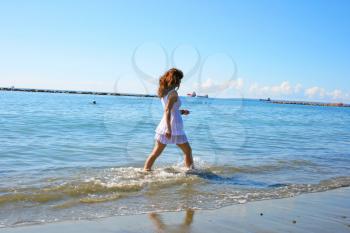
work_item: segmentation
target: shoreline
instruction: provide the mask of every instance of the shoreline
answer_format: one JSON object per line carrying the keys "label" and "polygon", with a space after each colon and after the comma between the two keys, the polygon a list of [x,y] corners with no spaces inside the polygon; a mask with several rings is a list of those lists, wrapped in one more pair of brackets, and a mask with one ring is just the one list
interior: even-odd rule
{"label": "shoreline", "polygon": [[45,232],[52,233],[61,232],[70,233],[82,231],[86,233],[109,232],[126,232],[130,233],[143,232],[159,232],[190,233],[199,232],[203,233],[216,232],[224,233],[233,232],[299,232],[341,233],[350,231],[350,202],[347,200],[350,195],[350,188],[346,187],[323,192],[304,194],[295,197],[280,199],[258,201],[228,206],[219,209],[207,210],[188,210],[177,212],[170,212],[154,213],[125,216],[116,216],[91,220],[70,221],[27,226],[21,226],[6,228],[1,228],[1,232],[6,233],[28,233]]}

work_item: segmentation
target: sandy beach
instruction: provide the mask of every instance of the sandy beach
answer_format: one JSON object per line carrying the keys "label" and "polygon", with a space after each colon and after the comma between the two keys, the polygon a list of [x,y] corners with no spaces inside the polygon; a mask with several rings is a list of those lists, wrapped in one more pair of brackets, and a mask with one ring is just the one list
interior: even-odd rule
{"label": "sandy beach", "polygon": [[306,194],[290,198],[274,200],[267,200],[224,207],[224,208],[212,210],[190,210],[179,212],[156,213],[128,216],[120,216],[88,221],[74,221],[21,227],[7,228],[0,229],[4,233],[32,233],[43,232],[54,233],[63,232],[67,233],[74,232],[94,233],[101,232],[121,232],[125,233],[138,232],[172,232],[176,233],[195,232],[205,233],[214,232],[226,233],[239,232],[302,232],[335,233],[350,232],[350,203],[348,199],[350,195],[350,188],[343,188],[325,192]]}

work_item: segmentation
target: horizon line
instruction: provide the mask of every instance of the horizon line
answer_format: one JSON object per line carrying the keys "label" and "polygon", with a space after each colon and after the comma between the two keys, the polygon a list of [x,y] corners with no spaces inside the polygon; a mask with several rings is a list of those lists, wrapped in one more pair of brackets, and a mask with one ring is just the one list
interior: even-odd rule
{"label": "horizon line", "polygon": [[[12,87],[0,87],[0,91],[10,91],[31,92],[52,93],[75,94],[100,95],[117,96],[125,96],[146,97],[158,97],[157,95],[153,94],[128,93],[118,92],[95,91],[87,90],[69,90],[40,88],[19,88],[14,86]],[[295,100],[281,99],[261,98],[229,97],[207,97],[214,99],[234,99],[253,100],[264,101],[274,103],[279,103],[286,102],[283,104],[309,104],[307,105],[316,104],[327,104],[330,106],[336,104],[341,104],[346,107],[350,106],[350,104],[343,102],[310,101],[308,100]],[[194,97],[197,98],[204,98],[202,97]],[[188,97],[186,95],[181,97]]]}

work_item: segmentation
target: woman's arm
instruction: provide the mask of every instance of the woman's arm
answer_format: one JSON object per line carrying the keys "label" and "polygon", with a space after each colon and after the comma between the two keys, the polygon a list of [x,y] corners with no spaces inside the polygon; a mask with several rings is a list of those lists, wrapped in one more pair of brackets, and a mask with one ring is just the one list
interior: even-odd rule
{"label": "woman's arm", "polygon": [[176,102],[178,97],[176,92],[172,92],[168,97],[168,101],[167,104],[165,108],[165,112],[167,128],[166,136],[169,140],[171,137],[172,130],[171,127],[171,111],[175,102]]}

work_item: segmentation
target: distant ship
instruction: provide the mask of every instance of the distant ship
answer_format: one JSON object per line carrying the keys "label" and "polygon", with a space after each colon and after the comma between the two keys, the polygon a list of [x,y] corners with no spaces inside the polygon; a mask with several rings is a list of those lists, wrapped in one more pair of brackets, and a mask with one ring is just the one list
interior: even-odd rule
{"label": "distant ship", "polygon": [[208,98],[208,94],[204,95],[197,95],[195,91],[191,92],[193,93],[188,93],[187,96],[191,97],[195,97]]}

